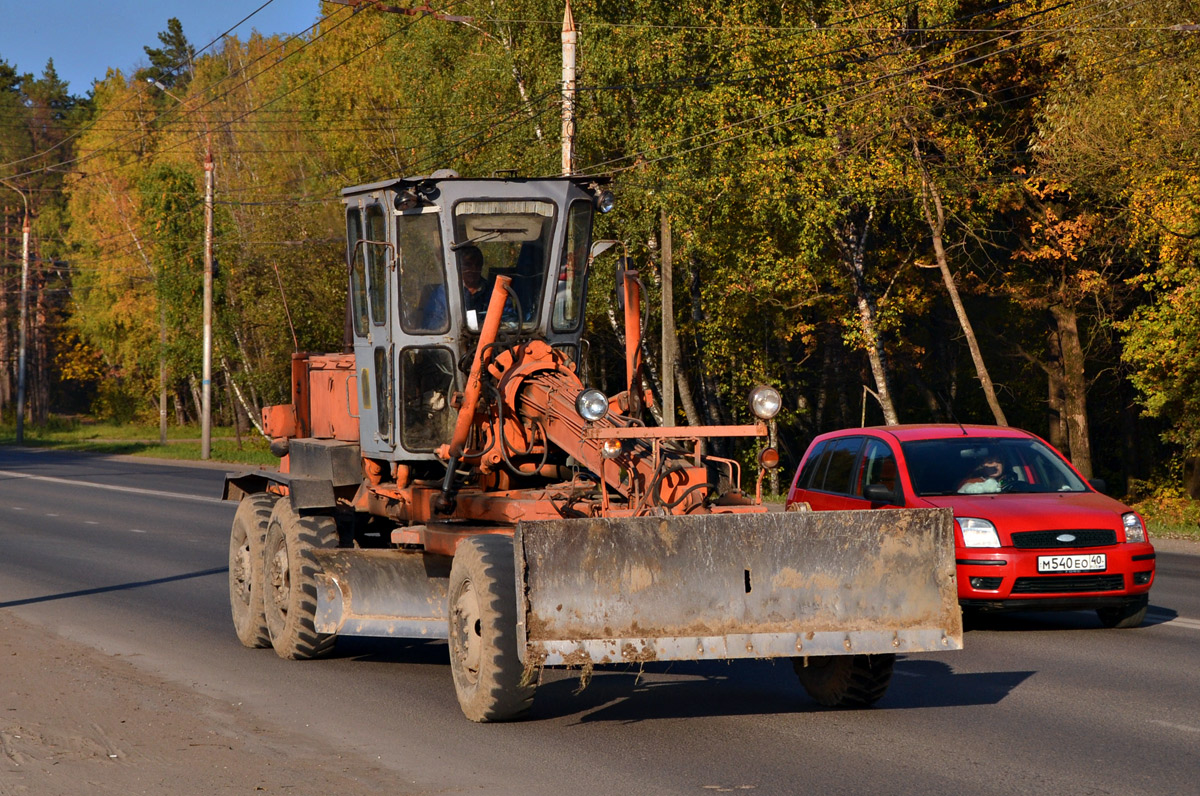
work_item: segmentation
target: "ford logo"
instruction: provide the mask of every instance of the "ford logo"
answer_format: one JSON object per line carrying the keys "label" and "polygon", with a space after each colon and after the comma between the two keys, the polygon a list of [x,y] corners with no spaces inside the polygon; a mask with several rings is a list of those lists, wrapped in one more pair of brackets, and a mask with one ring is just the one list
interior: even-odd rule
{"label": "ford logo", "polygon": [[1068,543],[1072,542],[1076,540],[1076,536],[1072,534],[1068,533],[1062,533],[1057,536],[1056,540],[1063,543]]}

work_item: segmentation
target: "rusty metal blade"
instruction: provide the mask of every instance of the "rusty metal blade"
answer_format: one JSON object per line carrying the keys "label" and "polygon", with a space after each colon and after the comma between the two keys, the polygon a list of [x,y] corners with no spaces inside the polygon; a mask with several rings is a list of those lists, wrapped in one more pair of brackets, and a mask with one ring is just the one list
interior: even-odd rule
{"label": "rusty metal blade", "polygon": [[354,549],[313,550],[319,569],[317,576],[317,606],[315,622],[317,632],[352,636],[448,638],[447,601],[450,558],[391,550]]}
{"label": "rusty metal blade", "polygon": [[771,513],[520,522],[515,535],[519,611],[518,642],[527,662],[550,665],[631,661],[906,652],[959,649],[963,643],[955,577],[952,511],[945,509]]}

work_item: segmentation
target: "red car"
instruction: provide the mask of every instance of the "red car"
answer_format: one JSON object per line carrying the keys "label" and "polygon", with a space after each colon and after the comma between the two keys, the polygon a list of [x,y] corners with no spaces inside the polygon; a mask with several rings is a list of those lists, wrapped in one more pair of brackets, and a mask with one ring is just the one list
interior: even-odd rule
{"label": "red car", "polygon": [[1155,573],[1155,552],[1141,517],[1127,506],[1098,492],[1059,452],[1032,433],[998,426],[906,425],[842,430],[818,436],[809,446],[788,493],[788,504],[807,502],[814,511],[899,507],[949,507],[955,514],[955,552],[960,605],[967,610],[1051,610],[1094,609],[1105,627],[1136,627],[1143,622]]}

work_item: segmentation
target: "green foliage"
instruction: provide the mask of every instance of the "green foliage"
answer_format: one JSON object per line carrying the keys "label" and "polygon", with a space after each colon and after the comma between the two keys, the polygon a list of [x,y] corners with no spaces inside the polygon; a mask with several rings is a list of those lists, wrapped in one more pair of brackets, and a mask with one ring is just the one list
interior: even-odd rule
{"label": "green foliage", "polygon": [[[1079,319],[1092,415],[1149,434],[1159,422],[1130,416],[1132,383],[1146,411],[1164,420],[1170,450],[1200,456],[1198,258],[1199,38],[1168,30],[1193,15],[1189,0],[1122,6],[928,0],[914,4],[744,0],[709,5],[583,0],[572,7],[580,30],[576,152],[579,172],[614,177],[618,210],[598,223],[597,235],[622,239],[656,306],[661,287],[661,217],[668,216],[673,234],[675,306],[683,363],[703,421],[744,422],[747,390],[759,382],[777,383],[786,395],[779,434],[792,461],[815,432],[881,418],[863,388],[877,389],[866,354],[879,352],[904,421],[990,419],[934,261],[923,196],[930,181],[946,205],[945,249],[1011,423],[1047,433],[1047,379],[1057,371],[1049,310],[1068,305]],[[42,256],[70,262],[69,279],[49,287],[70,296],[59,361],[72,384],[97,384],[99,410],[135,416],[157,402],[159,354],[165,350],[170,394],[185,408],[200,367],[204,157],[211,150],[215,163],[215,366],[257,405],[285,400],[291,351],[340,349],[345,285],[341,187],[450,167],[467,176],[558,174],[560,154],[560,1],[467,0],[452,6],[458,21],[325,3],[318,31],[296,39],[230,37],[198,56],[175,18],[145,51],[151,66],[129,79],[115,69],[79,104],[49,67],[36,79],[0,60],[0,115],[25,121],[0,130],[0,177],[17,173],[23,159],[57,145],[72,175],[46,170],[19,183],[37,196]],[[612,260],[592,275],[589,374],[611,391],[621,382],[621,331],[612,326]],[[1106,438],[1095,453],[1105,471],[1144,470],[1137,443]],[[645,340],[658,340],[660,316],[651,313]],[[850,244],[867,241],[858,264]]]}
{"label": "green foliage", "polygon": [[194,59],[196,55],[195,50],[184,34],[181,23],[178,18],[170,17],[167,23],[167,29],[156,35],[162,47],[154,48],[146,45],[143,49],[150,62],[150,66],[139,71],[135,78],[142,81],[157,81],[170,89],[184,90],[191,79]]}

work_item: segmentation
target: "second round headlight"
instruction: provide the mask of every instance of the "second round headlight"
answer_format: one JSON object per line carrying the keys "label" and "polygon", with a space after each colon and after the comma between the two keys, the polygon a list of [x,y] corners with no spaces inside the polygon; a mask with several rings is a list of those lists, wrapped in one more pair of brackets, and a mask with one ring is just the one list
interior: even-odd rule
{"label": "second round headlight", "polygon": [[576,409],[581,418],[588,422],[595,422],[605,417],[608,411],[608,399],[602,391],[593,388],[582,391],[578,396],[576,402]]}

